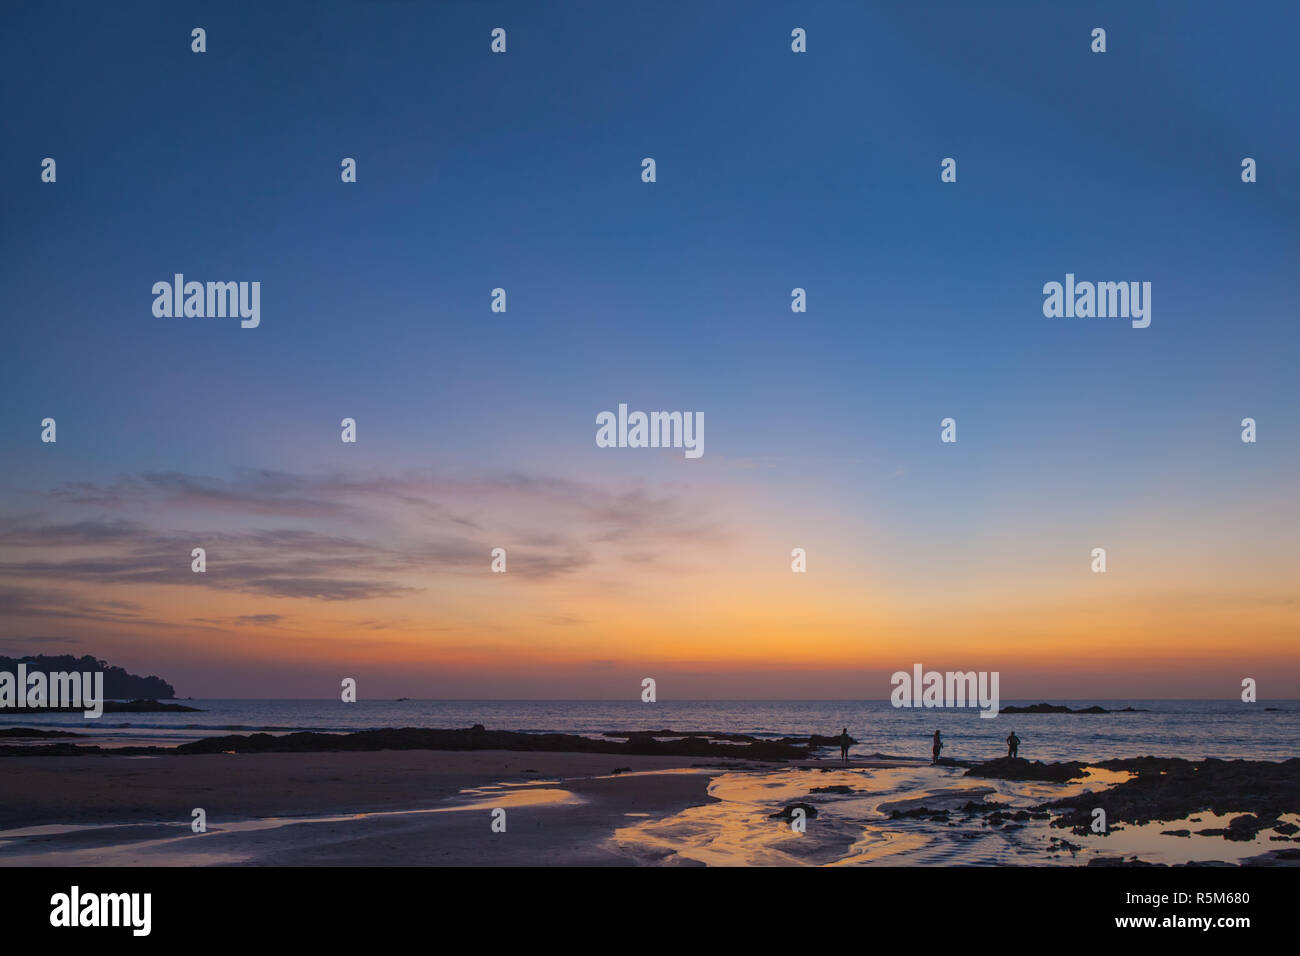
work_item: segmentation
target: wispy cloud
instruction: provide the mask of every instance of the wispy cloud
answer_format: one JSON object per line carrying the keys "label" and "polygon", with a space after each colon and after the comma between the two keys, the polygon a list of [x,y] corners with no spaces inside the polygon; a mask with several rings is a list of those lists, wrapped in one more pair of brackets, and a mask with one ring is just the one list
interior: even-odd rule
{"label": "wispy cloud", "polygon": [[27,586],[17,587],[0,585],[0,618],[20,617],[80,620],[113,623],[138,623],[140,617],[132,611],[133,605],[126,605],[122,602],[89,599],[58,588],[43,588]]}
{"label": "wispy cloud", "polygon": [[[62,485],[46,495],[51,508],[34,514],[0,515],[0,581],[56,584],[173,585],[235,591],[252,595],[325,601],[357,601],[415,593],[441,575],[483,574],[493,547],[507,547],[511,575],[542,582],[581,571],[603,557],[642,564],[653,563],[659,549],[690,543],[696,547],[726,542],[730,535],[706,497],[677,490],[653,493],[640,486],[611,488],[562,479],[512,473],[455,478],[435,475],[376,476],[306,475],[262,470],[242,472],[230,479],[157,472],[124,477],[103,486],[86,482]],[[62,611],[106,620],[129,616],[130,607],[111,602],[82,606],[64,601]],[[274,625],[277,615],[243,615],[223,623]],[[191,573],[191,549],[205,549],[207,572]],[[23,602],[24,614],[58,613],[52,603]],[[56,506],[64,520],[50,520],[47,512]],[[166,526],[180,520],[189,530]]]}

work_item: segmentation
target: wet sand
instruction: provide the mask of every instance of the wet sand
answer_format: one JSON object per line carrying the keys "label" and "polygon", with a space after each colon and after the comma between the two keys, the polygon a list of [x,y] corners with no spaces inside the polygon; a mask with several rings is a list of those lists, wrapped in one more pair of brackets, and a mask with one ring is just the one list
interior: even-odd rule
{"label": "wet sand", "polygon": [[[830,760],[781,764],[682,757],[503,751],[376,751],[355,752],[0,758],[0,865],[781,865],[1080,865],[1105,858],[1138,856],[1150,862],[1242,862],[1297,843],[1268,830],[1250,841],[1168,835],[1177,822],[1114,828],[1108,835],[1078,835],[1022,812],[1051,800],[1101,790],[1127,779],[1129,773],[1093,768],[1090,777],[1069,784],[966,777],[963,769],[903,760],[857,761],[847,769]],[[798,801],[817,808],[801,832],[771,815]],[[207,812],[207,833],[191,832],[191,810],[199,806]],[[969,803],[999,805],[1005,815],[962,809]],[[505,809],[506,832],[492,832],[493,810]],[[1222,825],[1226,820],[1206,812],[1198,826]]]}
{"label": "wet sand", "polygon": [[[707,801],[708,771],[690,766],[699,758],[561,753],[379,751],[350,753],[0,758],[0,865],[182,865],[234,863],[276,865],[410,865],[433,864],[516,865],[632,864],[638,861],[602,839],[630,820],[664,816]],[[194,807],[206,811],[208,832],[196,835],[189,828]],[[492,810],[506,808],[506,833],[491,832]],[[713,766],[743,765],[742,761],[708,761]],[[616,768],[631,768],[632,773],[612,775]]]}

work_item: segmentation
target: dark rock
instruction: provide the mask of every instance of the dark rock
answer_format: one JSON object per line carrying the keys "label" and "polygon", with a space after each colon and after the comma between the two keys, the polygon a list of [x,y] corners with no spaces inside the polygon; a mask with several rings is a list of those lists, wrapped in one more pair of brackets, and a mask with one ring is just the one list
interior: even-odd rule
{"label": "dark rock", "polygon": [[1209,812],[1242,814],[1226,827],[1197,832],[1236,840],[1249,840],[1263,828],[1275,827],[1280,814],[1300,812],[1300,757],[1281,762],[1209,759],[1197,761],[1146,756],[1103,761],[1099,765],[1107,769],[1126,770],[1137,776],[1100,793],[1083,794],[1049,803],[1038,809],[1067,811],[1052,823],[1059,827],[1085,826],[1091,821],[1093,808],[1102,807],[1111,823],[1123,822],[1140,825],[1156,820],[1176,821],[1191,818],[1193,823],[1201,820],[1193,814]]}
{"label": "dark rock", "polygon": [[932,820],[947,820],[950,810],[940,810],[923,807],[906,810],[895,810],[891,812],[890,819],[901,819],[926,817]]}
{"label": "dark rock", "polygon": [[780,811],[769,815],[769,819],[784,819],[788,820],[792,818],[795,809],[803,809],[806,818],[815,818],[818,814],[817,808],[807,803],[795,803],[785,807]]}
{"label": "dark rock", "polygon": [[1227,828],[1208,828],[1197,831],[1197,835],[1210,836],[1219,836],[1232,841],[1245,842],[1253,840],[1259,831],[1273,826],[1277,822],[1275,818],[1267,820],[1263,820],[1253,815],[1244,815],[1232,819]]}
{"label": "dark rock", "polygon": [[1064,705],[1052,705],[1044,702],[1039,704],[1023,706],[1011,706],[1000,708],[1000,713],[1005,714],[1082,714],[1086,715],[1116,713],[1130,713],[1147,712],[1146,710],[1128,707],[1113,711],[1101,707],[1097,705],[1079,709],[1073,709]]}
{"label": "dark rock", "polygon": [[1022,821],[1029,819],[1029,814],[1027,810],[1022,810],[1010,812],[1003,809],[994,810],[989,816],[988,821],[1000,823],[1011,820]]}
{"label": "dark rock", "polygon": [[[697,731],[680,732],[665,728],[657,730],[604,732],[601,736],[609,738],[624,738],[630,740],[656,740],[660,738],[680,738],[686,740],[717,741],[741,744],[776,744],[792,747],[806,748],[810,751],[826,747],[839,747],[840,741],[839,736],[829,737],[815,734],[805,737],[761,738],[746,734]],[[850,736],[850,744],[858,742]]]}
{"label": "dark rock", "polygon": [[1141,860],[1135,856],[1126,861],[1121,857],[1102,857],[1090,859],[1087,865],[1092,867],[1162,867],[1166,864],[1153,863]]}
{"label": "dark rock", "polygon": [[372,751],[377,750],[501,750],[746,758],[761,761],[781,761],[807,757],[806,749],[765,740],[747,744],[720,744],[695,736],[671,740],[658,740],[650,736],[632,735],[623,743],[568,734],[534,734],[505,731],[446,729],[390,728],[339,734],[300,732],[277,736],[260,733],[209,738],[180,745],[175,753]]}
{"label": "dark rock", "polygon": [[[146,713],[169,712],[202,712],[201,709],[179,704],[166,704],[153,699],[138,699],[124,702],[111,700],[103,701],[102,708],[104,713]],[[17,707],[6,707],[0,710],[0,714],[21,713],[81,713],[92,708],[86,706],[80,707],[47,707],[39,708]]]}
{"label": "dark rock", "polygon": [[127,702],[109,701],[104,702],[104,713],[143,713],[166,712],[202,712],[201,709],[179,704],[160,703],[159,701],[151,699],[138,699]]}
{"label": "dark rock", "polygon": [[1014,780],[1036,780],[1052,782],[1062,782],[1087,776],[1084,763],[1075,761],[1049,764],[1037,761],[1003,757],[975,765],[967,771],[966,776]]}

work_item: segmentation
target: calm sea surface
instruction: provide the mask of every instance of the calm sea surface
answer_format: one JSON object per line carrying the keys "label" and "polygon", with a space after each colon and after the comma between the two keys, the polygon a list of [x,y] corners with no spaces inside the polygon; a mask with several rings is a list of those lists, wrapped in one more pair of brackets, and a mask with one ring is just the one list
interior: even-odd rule
{"label": "calm sea surface", "polygon": [[[1088,759],[1145,755],[1266,759],[1277,760],[1300,756],[1300,701],[1239,702],[1182,700],[1056,701],[1077,708],[1097,704],[1110,709],[1133,706],[1150,712],[1095,715],[1009,715],[985,720],[975,710],[895,709],[886,701],[661,701],[650,705],[637,701],[361,701],[349,705],[337,700],[195,700],[182,702],[203,712],[171,714],[107,714],[95,722],[74,714],[0,715],[0,727],[63,728],[104,738],[99,743],[176,744],[201,737],[232,733],[308,731],[339,732],[391,727],[458,728],[480,723],[489,729],[598,735],[606,731],[660,729],[733,732],[768,737],[838,733],[844,725],[858,742],[854,755],[876,753],[928,758],[931,733],[939,728],[945,741],[944,757],[984,759],[1005,753],[1004,739],[1012,729],[1022,740],[1020,756],[1039,760]],[[1038,701],[1002,701],[1002,707]]]}

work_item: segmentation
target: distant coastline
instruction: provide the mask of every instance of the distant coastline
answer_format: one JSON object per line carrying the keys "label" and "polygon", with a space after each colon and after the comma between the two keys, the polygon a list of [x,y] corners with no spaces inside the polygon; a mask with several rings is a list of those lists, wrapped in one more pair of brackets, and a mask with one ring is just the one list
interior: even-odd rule
{"label": "distant coastline", "polygon": [[[102,705],[103,713],[168,713],[201,712],[202,709],[179,704],[161,702],[155,699],[137,699],[133,700],[105,700]],[[9,714],[74,713],[82,713],[83,707],[34,707],[20,706],[14,707],[0,706],[0,719]]]}
{"label": "distant coastline", "polygon": [[103,672],[103,691],[106,699],[128,701],[139,699],[167,700],[176,698],[175,689],[170,683],[156,676],[141,677],[93,656],[53,655],[38,654],[15,657],[0,655],[0,671],[16,672],[20,664],[25,665],[28,672],[63,673]]}

